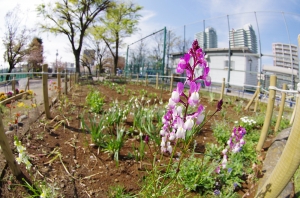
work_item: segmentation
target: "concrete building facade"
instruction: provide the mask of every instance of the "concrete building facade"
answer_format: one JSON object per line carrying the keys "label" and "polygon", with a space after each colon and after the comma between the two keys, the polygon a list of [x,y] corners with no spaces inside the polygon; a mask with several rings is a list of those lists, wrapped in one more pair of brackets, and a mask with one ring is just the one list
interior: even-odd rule
{"label": "concrete building facade", "polygon": [[251,51],[253,53],[257,53],[257,40],[255,32],[251,24],[245,24],[243,28],[237,29],[232,29],[229,34],[230,46],[231,48],[236,47],[248,47]]}
{"label": "concrete building facade", "polygon": [[200,32],[195,34],[195,39],[197,39],[200,47],[205,49],[210,48],[217,48],[218,46],[217,34],[215,29],[211,27],[207,27],[204,32]]}

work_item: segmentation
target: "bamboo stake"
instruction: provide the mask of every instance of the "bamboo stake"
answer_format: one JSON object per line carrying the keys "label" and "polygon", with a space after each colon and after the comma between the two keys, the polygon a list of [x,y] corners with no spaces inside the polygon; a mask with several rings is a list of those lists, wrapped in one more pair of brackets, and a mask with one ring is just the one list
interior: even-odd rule
{"label": "bamboo stake", "polygon": [[[282,117],[283,112],[285,104],[286,94],[285,92],[282,92],[281,101],[279,110],[277,120],[274,131],[276,133],[278,132],[280,124]],[[283,84],[283,88],[281,89],[285,90],[287,89],[287,85],[285,84]]]}
{"label": "bamboo stake", "polygon": [[61,68],[57,68],[57,74],[58,72],[57,76],[58,90],[58,99],[62,98],[61,97]]}
{"label": "bamboo stake", "polygon": [[[273,107],[274,107],[276,91],[272,89],[270,89],[269,92],[269,100],[268,100],[266,116],[264,122],[263,127],[261,132],[259,141],[256,148],[256,151],[260,152],[262,148],[266,138],[271,121],[272,116],[273,112]],[[270,78],[270,86],[275,86],[276,84],[277,77],[275,75],[271,75]]]}
{"label": "bamboo stake", "polygon": [[17,177],[21,175],[22,173],[18,165],[15,160],[14,156],[10,147],[9,144],[8,140],[5,134],[4,127],[2,120],[2,114],[0,114],[0,145],[3,153],[8,164],[8,165],[12,171],[13,175]]}
{"label": "bamboo stake", "polygon": [[171,75],[170,86],[170,92],[174,91],[173,90],[173,84],[174,78],[174,74]]}
{"label": "bamboo stake", "polygon": [[244,111],[248,110],[251,105],[256,97],[258,97],[260,89],[260,82],[258,82],[257,88],[253,96],[247,105],[244,110],[246,110]]}
{"label": "bamboo stake", "polygon": [[49,119],[51,118],[49,106],[48,85],[48,73],[47,75],[48,68],[47,64],[44,64],[43,67],[43,73],[42,77],[43,85],[43,93],[44,103],[46,118]]}
{"label": "bamboo stake", "polygon": [[225,82],[225,78],[223,78],[221,90],[220,100],[223,99],[224,95]]}
{"label": "bamboo stake", "polygon": [[296,111],[296,107],[298,103],[298,96],[296,99],[296,104],[291,117],[290,124],[290,126],[293,122],[295,117]]}
{"label": "bamboo stake", "polygon": [[298,103],[295,108],[297,109],[296,112],[295,121],[292,127],[290,135],[281,156],[272,173],[263,186],[257,193],[256,197],[271,198],[277,197],[282,191],[288,183],[298,168],[300,163],[300,146],[299,142],[300,136],[300,106]]}

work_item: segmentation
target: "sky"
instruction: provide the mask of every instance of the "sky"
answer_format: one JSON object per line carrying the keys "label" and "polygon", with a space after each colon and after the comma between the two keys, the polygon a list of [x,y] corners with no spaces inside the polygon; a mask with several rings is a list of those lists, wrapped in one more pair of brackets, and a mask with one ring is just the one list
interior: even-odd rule
{"label": "sky", "polygon": [[[144,37],[165,27],[178,35],[187,39],[193,40],[195,33],[200,32],[206,27],[212,27],[216,29],[218,37],[218,47],[228,47],[228,29],[238,29],[249,23],[253,26],[258,40],[261,44],[261,54],[272,54],[272,44],[277,42],[298,45],[297,38],[300,33],[300,1],[296,0],[231,0],[131,0],[135,3],[143,6],[137,32],[133,35],[125,39],[125,43],[120,50],[121,56],[126,54],[126,46]],[[71,51],[69,42],[64,34],[56,36],[52,34],[39,31],[37,24],[43,20],[37,17],[35,10],[36,5],[45,2],[55,2],[55,0],[0,0],[0,36],[2,41],[5,32],[4,21],[5,14],[19,4],[23,21],[28,27],[37,29],[34,35],[43,39],[45,63],[55,62],[56,58],[56,54],[58,51],[58,59],[64,62],[74,62],[74,56]],[[1,41],[0,48],[0,63],[1,67],[9,65],[3,61],[4,48]],[[266,56],[264,59],[264,64],[271,64],[272,60]]]}

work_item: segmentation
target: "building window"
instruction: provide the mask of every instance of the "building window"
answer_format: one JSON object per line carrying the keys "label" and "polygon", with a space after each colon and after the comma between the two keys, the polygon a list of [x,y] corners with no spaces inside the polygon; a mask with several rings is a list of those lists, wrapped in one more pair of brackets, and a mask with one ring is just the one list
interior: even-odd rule
{"label": "building window", "polygon": [[[228,66],[229,61],[227,60],[225,60],[224,63],[224,69],[228,69],[229,65]],[[233,61],[231,61],[230,69],[235,69],[235,62]]]}

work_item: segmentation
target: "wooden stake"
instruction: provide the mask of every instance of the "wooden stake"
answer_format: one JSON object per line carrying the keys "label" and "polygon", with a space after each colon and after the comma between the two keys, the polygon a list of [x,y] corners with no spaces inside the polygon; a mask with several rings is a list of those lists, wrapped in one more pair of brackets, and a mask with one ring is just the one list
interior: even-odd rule
{"label": "wooden stake", "polygon": [[44,104],[46,117],[47,119],[51,119],[51,116],[49,107],[49,103],[48,88],[48,69],[47,64],[44,64],[43,67],[43,73],[42,77],[43,85],[43,92]]}
{"label": "wooden stake", "polygon": [[244,111],[248,110],[251,105],[256,97],[258,97],[260,90],[260,82],[258,82],[256,91],[255,92],[253,96],[247,105],[244,110],[246,110]]}
{"label": "wooden stake", "polygon": [[64,88],[64,93],[66,96],[68,91],[67,80],[67,73],[65,69],[64,85],[65,83]]}
{"label": "wooden stake", "polygon": [[225,78],[223,78],[221,90],[220,100],[223,99],[224,94],[225,82]]}
{"label": "wooden stake", "polygon": [[8,165],[12,171],[13,175],[17,177],[21,175],[22,173],[20,169],[20,168],[16,162],[13,154],[11,149],[9,145],[9,143],[5,134],[4,128],[2,120],[2,114],[0,114],[0,145],[3,153],[8,164]]}
{"label": "wooden stake", "polygon": [[61,89],[62,91],[61,84],[61,68],[57,68],[57,74],[58,72],[57,76],[58,90],[58,99],[62,98],[61,97]]}

